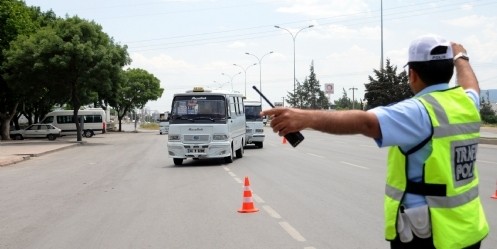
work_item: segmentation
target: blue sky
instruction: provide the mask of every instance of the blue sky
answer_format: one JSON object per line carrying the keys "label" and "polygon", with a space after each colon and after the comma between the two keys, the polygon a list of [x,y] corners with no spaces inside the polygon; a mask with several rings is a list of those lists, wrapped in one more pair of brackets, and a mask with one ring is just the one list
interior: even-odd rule
{"label": "blue sky", "polygon": [[[248,98],[259,98],[251,87],[261,85],[262,91],[272,102],[281,102],[294,85],[294,64],[293,35],[301,29],[310,25],[315,27],[302,30],[295,38],[295,74],[298,81],[303,82],[313,61],[316,75],[321,84],[334,83],[335,93],[330,96],[332,101],[342,97],[344,88],[350,98],[361,99],[364,95],[364,86],[374,69],[380,69],[381,53],[381,0],[375,0],[161,0],[77,0],[26,0],[27,5],[38,6],[43,10],[51,9],[59,16],[77,16],[100,24],[104,31],[118,43],[127,45],[133,63],[128,67],[145,69],[160,79],[164,92],[160,99],[148,103],[146,108],[163,112],[169,110],[173,94],[198,86],[231,90],[231,78],[233,85],[233,90],[246,93]],[[383,5],[383,57],[402,70],[407,57],[407,48],[412,39],[425,34],[437,34],[464,45],[467,50],[482,89],[497,89],[497,0],[454,0],[440,1],[384,0]],[[261,65],[250,66],[263,57]],[[275,24],[288,30],[276,29]]]}

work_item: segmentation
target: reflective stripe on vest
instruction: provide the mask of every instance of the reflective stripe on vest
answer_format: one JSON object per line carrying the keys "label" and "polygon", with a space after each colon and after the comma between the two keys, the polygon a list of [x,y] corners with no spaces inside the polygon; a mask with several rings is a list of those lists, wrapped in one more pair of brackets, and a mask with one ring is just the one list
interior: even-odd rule
{"label": "reflective stripe on vest", "polygon": [[432,105],[436,115],[439,122],[439,126],[434,127],[434,132],[433,137],[437,138],[450,136],[454,135],[471,133],[475,133],[479,132],[480,126],[480,122],[475,122],[459,124],[450,124],[447,116],[443,108],[437,100],[432,96],[428,95],[423,97],[424,99]]}
{"label": "reflective stripe on vest", "polygon": [[[451,208],[459,206],[468,203],[478,197],[479,192],[478,191],[478,186],[473,186],[470,190],[463,193],[459,195],[447,197],[448,196],[425,196],[427,202],[430,207],[437,208]],[[404,194],[404,191],[400,190],[388,185],[386,185],[385,195],[395,200],[400,202]]]}

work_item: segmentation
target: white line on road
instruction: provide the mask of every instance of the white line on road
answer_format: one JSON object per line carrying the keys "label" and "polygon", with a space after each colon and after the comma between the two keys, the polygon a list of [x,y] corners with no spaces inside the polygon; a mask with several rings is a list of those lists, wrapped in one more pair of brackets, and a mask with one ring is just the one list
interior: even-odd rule
{"label": "white line on road", "polygon": [[227,173],[233,177],[236,177],[236,174],[230,171],[230,172]]}
{"label": "white line on road", "polygon": [[346,164],[351,166],[360,168],[365,169],[370,169],[368,168],[363,166],[357,165],[350,163],[342,161],[341,162],[341,163]]}
{"label": "white line on road", "polygon": [[265,201],[259,196],[253,193],[253,198],[256,202],[261,203],[265,203]]}
{"label": "white line on road", "polygon": [[326,157],[315,154],[309,153],[305,153],[312,156],[321,158],[325,158]]}
{"label": "white line on road", "polygon": [[243,183],[241,179],[236,177],[234,177],[234,180],[241,184],[242,183]]}
{"label": "white line on road", "polygon": [[287,222],[279,222],[280,226],[292,237],[296,240],[302,242],[306,241],[306,239],[294,228]]}
{"label": "white line on road", "polygon": [[224,166],[223,167],[225,171],[230,171],[230,169],[228,167]]}
{"label": "white line on road", "polygon": [[497,164],[497,162],[485,161],[481,160],[477,160],[477,162],[481,163],[496,164]]}
{"label": "white line on road", "polygon": [[361,145],[359,146],[365,147],[374,148],[378,148],[378,146],[372,145]]}
{"label": "white line on road", "polygon": [[263,208],[270,216],[277,219],[281,219],[281,216],[273,209],[269,206],[268,205],[264,205]]}

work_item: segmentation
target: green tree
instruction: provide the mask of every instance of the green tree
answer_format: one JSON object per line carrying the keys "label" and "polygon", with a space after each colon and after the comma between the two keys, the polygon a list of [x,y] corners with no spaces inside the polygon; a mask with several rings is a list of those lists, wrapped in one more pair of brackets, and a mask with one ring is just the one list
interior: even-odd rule
{"label": "green tree", "polygon": [[349,109],[350,106],[352,106],[352,102],[348,96],[346,91],[344,87],[342,97],[337,100],[334,101],[336,108],[337,109],[341,110],[342,109]]}
{"label": "green tree", "polygon": [[410,89],[407,74],[404,70],[397,75],[397,67],[392,65],[391,64],[389,59],[386,60],[386,67],[382,70],[374,70],[374,76],[368,76],[369,82],[365,84],[366,91],[365,95],[365,99],[367,102],[367,110],[378,106],[385,106],[412,97],[413,95]]}
{"label": "green tree", "polygon": [[329,103],[328,99],[325,94],[321,89],[321,86],[318,80],[314,71],[314,65],[311,61],[310,72],[310,76],[306,77],[303,83],[297,82],[296,86],[296,90],[295,97],[292,92],[288,92],[287,97],[287,101],[291,106],[300,108],[305,109],[329,109]]}
{"label": "green tree", "polygon": [[3,64],[6,59],[5,52],[10,49],[11,43],[21,35],[28,35],[56,20],[55,14],[51,11],[43,12],[37,7],[27,7],[23,1],[15,0],[2,0],[0,3],[0,87],[0,136],[2,140],[9,140],[9,122],[15,117],[19,117],[16,114],[18,105],[26,106],[27,104],[22,101],[26,100],[25,96],[38,93],[24,91],[20,91],[14,86],[8,84],[4,77],[7,72]]}
{"label": "green tree", "polygon": [[484,123],[493,124],[497,124],[497,119],[496,112],[493,110],[492,105],[490,101],[489,93],[487,90],[487,97],[486,101],[484,97],[481,97],[480,108],[480,114],[481,118]]}
{"label": "green tree", "polygon": [[348,96],[347,92],[346,91],[344,87],[342,97],[337,100],[334,101],[334,102],[336,109],[342,110],[353,109],[363,109],[363,104],[361,99],[360,101],[353,99],[355,100],[351,100]]}
{"label": "green tree", "polygon": [[98,24],[75,17],[56,20],[52,25],[42,28],[30,36],[21,36],[12,43],[10,49],[5,53],[6,59],[4,65],[6,69],[5,78],[10,86],[21,86],[26,91],[37,90],[31,82],[36,82],[37,86],[45,86],[52,96],[58,96],[57,103],[69,103],[74,109],[74,118],[77,129],[77,142],[82,140],[80,125],[77,121],[77,113],[81,106],[96,102],[100,96],[111,96],[113,91],[119,88],[118,76],[123,66],[127,65],[130,61],[127,51],[127,47],[116,44],[109,36],[102,31],[102,27]]}
{"label": "green tree", "polygon": [[149,100],[156,100],[162,96],[164,89],[160,87],[160,80],[153,75],[142,69],[130,69],[123,71],[120,78],[121,82],[121,88],[115,92],[115,98],[111,98],[110,105],[114,107],[117,112],[117,116],[119,121],[119,131],[121,131],[122,119],[128,112],[136,108],[142,109]]}

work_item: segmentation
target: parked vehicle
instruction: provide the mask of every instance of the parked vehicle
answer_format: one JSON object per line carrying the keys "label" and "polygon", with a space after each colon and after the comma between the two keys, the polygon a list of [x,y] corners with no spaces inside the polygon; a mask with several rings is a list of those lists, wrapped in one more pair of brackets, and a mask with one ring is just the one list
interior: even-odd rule
{"label": "parked vehicle", "polygon": [[[96,108],[92,109],[78,110],[78,121],[82,126],[82,135],[85,137],[91,137],[98,133],[104,133],[106,129],[106,114],[104,110]],[[75,122],[73,118],[73,110],[59,110],[48,113],[40,123],[47,124],[51,124],[61,129],[62,130],[61,135],[75,135],[77,131]]]}
{"label": "parked vehicle", "polygon": [[159,131],[160,135],[164,134],[168,134],[169,128],[169,122],[170,116],[169,112],[165,112],[160,114],[159,123]]}
{"label": "parked vehicle", "polygon": [[48,138],[48,140],[56,140],[57,137],[61,136],[61,129],[58,128],[50,124],[33,124],[22,130],[16,130],[10,131],[10,137],[15,140],[22,140],[25,138]]}
{"label": "parked vehicle", "polygon": [[160,121],[159,123],[159,127],[160,135],[164,134],[168,134],[169,130],[169,121]]}
{"label": "parked vehicle", "polygon": [[262,110],[262,105],[260,101],[250,100],[245,100],[244,103],[245,107],[246,127],[246,144],[253,144],[259,148],[263,148],[263,143],[265,138],[264,129],[265,124],[262,116],[259,115]]}
{"label": "parked vehicle", "polygon": [[245,141],[245,124],[246,124],[242,94],[218,90],[208,90],[201,87],[196,87],[192,90],[175,94],[172,103],[171,114],[169,123],[168,146],[169,157],[172,157],[175,165],[181,165],[184,159],[191,158],[195,159],[210,158],[223,158],[226,163],[233,163],[235,152],[237,158],[243,157]]}

